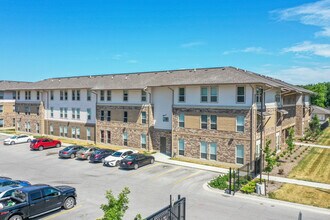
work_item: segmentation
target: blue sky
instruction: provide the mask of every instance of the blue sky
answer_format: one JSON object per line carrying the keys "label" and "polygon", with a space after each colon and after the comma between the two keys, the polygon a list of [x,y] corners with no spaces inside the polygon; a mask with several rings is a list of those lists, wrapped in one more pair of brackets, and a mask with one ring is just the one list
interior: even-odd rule
{"label": "blue sky", "polygon": [[165,0],[134,0],[92,1],[48,0],[20,1],[0,0],[0,79],[7,80],[36,81],[51,77],[147,71],[222,66],[234,66],[279,78],[295,84],[301,84],[330,81],[330,0],[316,1],[293,0],[287,1],[241,0],[199,0]]}

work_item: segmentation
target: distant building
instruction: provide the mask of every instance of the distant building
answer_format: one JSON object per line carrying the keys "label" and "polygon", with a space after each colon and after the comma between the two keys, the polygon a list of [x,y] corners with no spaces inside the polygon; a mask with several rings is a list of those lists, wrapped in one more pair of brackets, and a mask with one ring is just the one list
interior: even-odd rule
{"label": "distant building", "polygon": [[314,115],[318,115],[317,116],[320,121],[320,124],[323,124],[328,121],[328,120],[330,116],[330,110],[328,109],[323,108],[318,106],[312,105],[312,112],[311,116],[314,117]]}

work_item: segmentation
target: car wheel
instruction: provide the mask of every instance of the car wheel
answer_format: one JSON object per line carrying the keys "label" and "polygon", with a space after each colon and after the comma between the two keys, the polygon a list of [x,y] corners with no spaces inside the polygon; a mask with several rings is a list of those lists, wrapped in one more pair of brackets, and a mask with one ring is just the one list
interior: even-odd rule
{"label": "car wheel", "polygon": [[154,163],[154,159],[151,159],[150,162],[150,164],[153,164]]}
{"label": "car wheel", "polygon": [[23,220],[22,216],[18,215],[14,215],[10,217],[9,220]]}
{"label": "car wheel", "polygon": [[59,144],[56,144],[57,149],[58,148],[61,147],[61,144],[57,143]]}
{"label": "car wheel", "polygon": [[73,197],[69,197],[65,199],[63,207],[65,207],[63,208],[67,210],[73,208],[75,204],[75,199]]}
{"label": "car wheel", "polygon": [[137,165],[139,164],[134,164],[134,169],[137,170],[139,166]]}
{"label": "car wheel", "polygon": [[13,141],[11,141],[10,144],[13,145],[16,143]]}
{"label": "car wheel", "polygon": [[120,161],[117,161],[115,165],[115,166],[119,166],[120,165]]}
{"label": "car wheel", "polygon": [[71,154],[70,158],[71,156],[71,159],[75,158],[75,154]]}
{"label": "car wheel", "polygon": [[45,147],[41,146],[37,149],[40,151],[42,151],[44,148]]}
{"label": "car wheel", "polygon": [[27,143],[31,142],[30,138],[29,140],[28,138]]}

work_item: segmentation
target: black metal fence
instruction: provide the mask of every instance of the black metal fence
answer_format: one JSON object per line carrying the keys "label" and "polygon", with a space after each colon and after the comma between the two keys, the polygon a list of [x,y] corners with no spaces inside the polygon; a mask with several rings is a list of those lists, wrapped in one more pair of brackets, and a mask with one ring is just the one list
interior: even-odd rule
{"label": "black metal fence", "polygon": [[186,218],[186,199],[185,197],[181,198],[179,194],[178,196],[178,200],[173,203],[172,202],[172,196],[170,196],[170,205],[167,206],[157,212],[146,218],[146,220],[185,220]]}

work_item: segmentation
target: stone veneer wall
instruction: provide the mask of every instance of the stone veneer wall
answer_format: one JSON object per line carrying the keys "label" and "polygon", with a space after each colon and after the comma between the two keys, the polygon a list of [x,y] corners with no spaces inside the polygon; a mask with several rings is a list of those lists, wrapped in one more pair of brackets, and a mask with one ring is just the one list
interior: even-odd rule
{"label": "stone veneer wall", "polygon": [[[208,109],[204,108],[174,108],[172,121],[173,143],[173,154],[178,155],[178,142],[180,138],[185,140],[185,156],[187,157],[200,158],[200,143],[201,141],[217,143],[217,162],[236,163],[236,145],[244,145],[244,164],[250,161],[250,153],[251,143],[250,139],[251,131],[251,109],[218,109],[212,108]],[[234,117],[241,115],[245,115],[245,123],[244,125],[245,129],[244,133],[239,132],[219,130],[182,128],[178,126],[178,118],[180,113],[186,113],[199,115],[203,114],[212,115]],[[210,120],[208,120],[208,124],[210,127]]]}
{"label": "stone veneer wall", "polygon": [[13,123],[13,119],[15,118],[16,114],[14,110],[15,102],[0,102],[0,106],[1,104],[3,107],[3,112],[0,113],[0,119],[3,119],[4,127],[4,128],[15,127],[15,125]]}
{"label": "stone veneer wall", "polygon": [[[148,124],[151,126],[153,119],[152,109],[150,105],[132,106],[119,106],[97,105],[97,122],[96,141],[100,143],[101,141],[101,130],[105,130],[105,143],[107,140],[107,131],[111,131],[111,142],[110,144],[122,146],[124,145],[123,136],[123,132],[126,131],[128,136],[128,147],[141,148],[141,134],[147,134],[147,139],[146,148],[152,150],[153,144],[152,146]],[[141,119],[141,114],[142,110],[146,112],[146,117],[147,121],[146,124],[142,124]],[[126,123],[123,122],[123,114],[124,110],[128,112],[128,122]],[[101,121],[101,110],[105,111],[105,117],[104,121]],[[107,111],[111,111],[111,121],[107,121]]]}
{"label": "stone veneer wall", "polygon": [[302,105],[296,105],[296,113],[295,130],[295,136],[300,137],[303,135],[303,118],[304,118],[303,114],[303,110],[304,106]]}
{"label": "stone veneer wall", "polygon": [[[35,103],[16,103],[16,120],[15,118],[16,124],[16,130],[23,132],[37,134],[44,134],[44,108],[41,102],[37,104]],[[27,131],[24,124],[29,122],[30,124],[30,131]],[[30,112],[25,112],[25,106],[31,107],[30,108]],[[39,124],[39,132],[37,132],[36,125]],[[18,124],[20,125],[18,130]]]}
{"label": "stone veneer wall", "polygon": [[172,132],[171,130],[167,130],[157,129],[151,128],[151,143],[152,141],[153,150],[159,150],[160,152],[160,139],[161,137],[165,137],[166,139],[166,154],[171,156],[173,154],[172,149]]}

